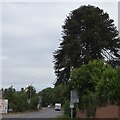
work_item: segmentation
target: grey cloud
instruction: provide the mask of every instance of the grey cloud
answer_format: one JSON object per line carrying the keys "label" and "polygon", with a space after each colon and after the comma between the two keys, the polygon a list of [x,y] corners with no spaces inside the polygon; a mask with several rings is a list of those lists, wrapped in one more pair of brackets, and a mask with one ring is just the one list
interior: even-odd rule
{"label": "grey cloud", "polygon": [[[58,2],[46,3],[42,2],[38,3],[33,3],[29,2],[31,3],[4,3],[3,6],[3,32],[3,45],[2,43],[3,49],[3,87],[9,86],[12,84],[17,88],[24,87],[31,83],[31,81],[34,81],[34,85],[35,85],[37,90],[43,89],[43,88],[51,86],[53,87],[53,81],[54,83],[56,77],[55,76],[53,66],[55,65],[52,63],[53,59],[53,51],[57,49],[61,38],[61,33],[62,29],[61,26],[62,26],[67,15],[69,15],[69,12],[81,6],[82,5],[87,4],[89,3],[80,3],[82,2],[76,3],[56,3]],[[115,20],[116,22],[116,13],[112,10],[111,12],[112,6],[116,10],[117,3],[111,4],[113,3],[109,3],[104,5],[104,3],[95,3],[92,5],[98,5],[102,8],[103,7],[106,11],[108,10],[111,15]]]}

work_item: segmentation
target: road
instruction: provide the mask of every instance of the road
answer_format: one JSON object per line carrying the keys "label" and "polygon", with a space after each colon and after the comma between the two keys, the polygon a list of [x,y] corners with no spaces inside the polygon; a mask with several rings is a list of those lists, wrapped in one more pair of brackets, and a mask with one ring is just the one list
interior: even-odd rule
{"label": "road", "polygon": [[33,112],[22,113],[16,114],[5,114],[1,117],[4,119],[5,118],[56,118],[64,113],[62,112],[64,111],[55,111],[54,108],[43,108],[42,110]]}

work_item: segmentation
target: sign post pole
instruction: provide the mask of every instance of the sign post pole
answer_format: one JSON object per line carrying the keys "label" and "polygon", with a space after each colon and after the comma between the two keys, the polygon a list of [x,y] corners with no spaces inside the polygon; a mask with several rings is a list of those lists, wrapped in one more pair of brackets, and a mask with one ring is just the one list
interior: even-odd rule
{"label": "sign post pole", "polygon": [[71,118],[73,118],[73,112],[74,104],[71,100],[70,102],[70,106],[71,112]]}
{"label": "sign post pole", "polygon": [[71,108],[71,120],[73,117],[73,108]]}
{"label": "sign post pole", "polygon": [[73,118],[73,112],[74,104],[77,103],[78,105],[79,101],[79,96],[77,95],[77,91],[75,90],[71,90],[70,93],[70,102],[71,114],[71,118]]}

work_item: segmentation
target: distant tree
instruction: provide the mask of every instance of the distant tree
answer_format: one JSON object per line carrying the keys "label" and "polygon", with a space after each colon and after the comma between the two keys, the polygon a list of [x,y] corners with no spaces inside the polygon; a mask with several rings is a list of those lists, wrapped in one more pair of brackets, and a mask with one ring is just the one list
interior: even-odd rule
{"label": "distant tree", "polygon": [[54,105],[55,103],[59,102],[63,105],[68,98],[69,96],[67,87],[64,85],[59,85],[53,88],[47,87],[49,88],[44,89],[40,92],[37,94],[42,97],[42,106],[44,106],[44,107],[50,104]]}
{"label": "distant tree", "polygon": [[15,96],[16,91],[15,93],[16,90],[12,87],[14,86],[12,86],[7,89],[3,90],[3,97],[9,99],[11,102]]}
{"label": "distant tree", "polygon": [[27,91],[28,99],[29,99],[33,97],[36,93],[35,87],[31,85],[29,85],[29,86],[25,88],[26,93]]}
{"label": "distant tree", "polygon": [[[13,110],[13,112],[20,112],[28,110],[29,110],[33,109],[32,110],[36,109],[36,107],[38,103],[38,96],[37,96],[35,88],[33,86],[29,86],[29,87],[25,89],[23,88],[21,88],[21,91],[16,91],[13,87],[12,85],[11,87],[7,88],[4,90],[3,91],[3,97],[4,99],[8,99],[8,108],[14,109]],[[29,98],[30,100],[30,93],[31,95],[31,101],[29,104],[28,100]]]}
{"label": "distant tree", "polygon": [[69,90],[67,86],[65,85],[61,85],[63,84],[56,86],[55,86],[53,90],[53,93],[54,103],[59,102],[63,105],[65,102],[65,101],[69,99]]}
{"label": "distant tree", "polygon": [[101,9],[100,8],[89,5],[87,6],[82,6],[79,8],[72,11],[67,17],[63,26],[62,25],[63,30],[62,35],[62,41],[59,46],[58,50],[55,51],[53,55],[54,57],[54,66],[56,77],[57,75],[57,80],[55,84],[56,85],[69,83],[70,73],[73,68],[76,68],[84,64],[87,64],[90,60],[97,59],[105,59],[111,63],[114,63],[111,61],[119,60],[120,56],[118,52],[120,47],[120,40],[118,36],[118,32],[114,24],[112,19],[110,19],[108,14],[106,13]]}
{"label": "distant tree", "polygon": [[24,90],[24,88],[21,88],[21,92],[25,91]]}
{"label": "distant tree", "polygon": [[13,87],[12,85],[11,88],[10,86],[7,90],[6,88],[5,91],[3,93],[3,97],[4,99],[8,99],[8,108],[12,108],[15,112],[17,109],[17,105],[16,107],[17,102],[18,98],[17,100],[17,95],[15,91],[16,91]]}
{"label": "distant tree", "polygon": [[40,92],[37,94],[42,97],[42,106],[45,107],[50,104],[53,104],[53,99],[56,99],[52,97],[53,92],[53,88],[47,87],[49,88],[44,89]]}

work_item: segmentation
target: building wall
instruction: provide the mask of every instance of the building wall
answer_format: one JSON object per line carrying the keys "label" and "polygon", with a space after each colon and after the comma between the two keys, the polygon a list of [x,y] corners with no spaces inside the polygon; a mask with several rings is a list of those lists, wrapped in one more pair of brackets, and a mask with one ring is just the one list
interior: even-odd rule
{"label": "building wall", "polygon": [[[96,118],[120,118],[120,106],[114,105],[108,105],[108,106],[97,108],[96,113],[95,119]],[[87,118],[86,113],[84,112],[82,112],[77,109],[77,112],[76,117],[79,118]]]}

